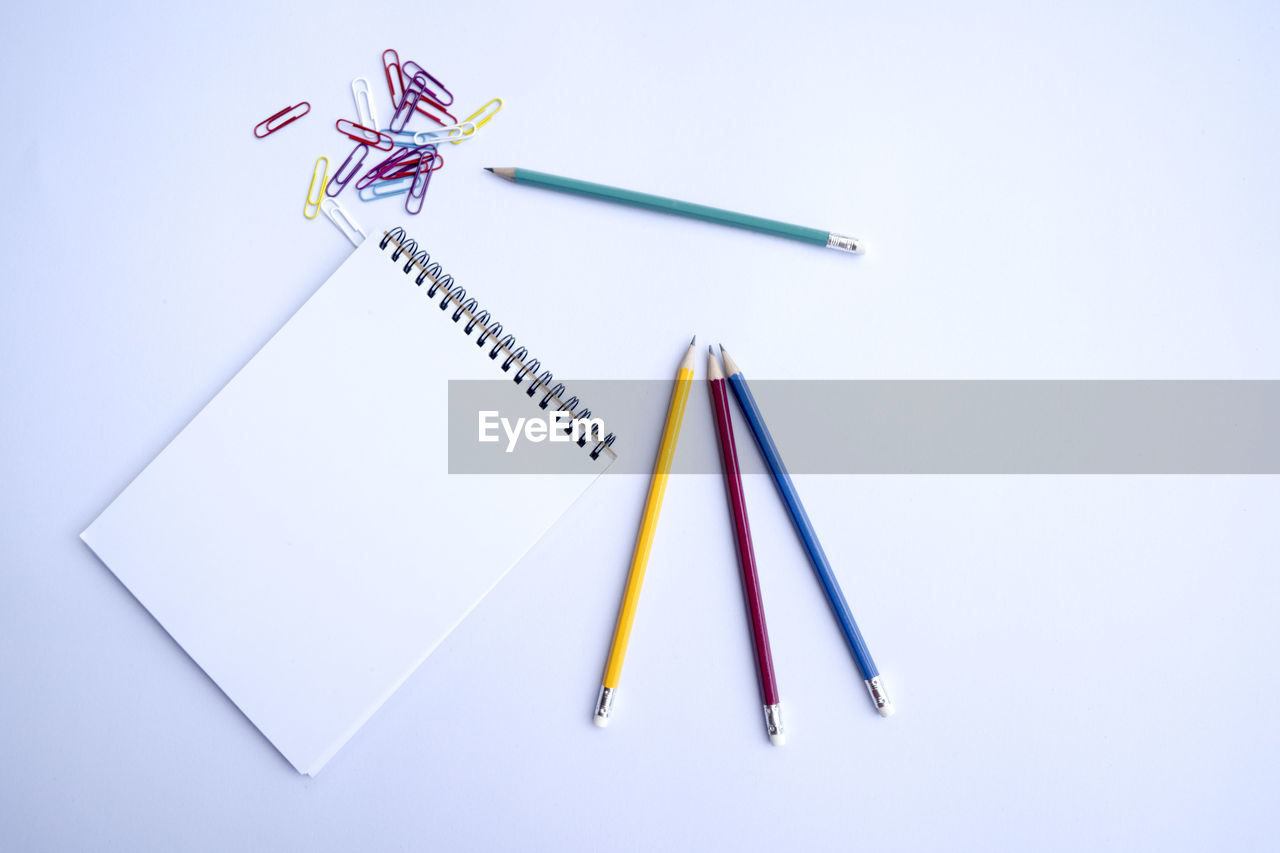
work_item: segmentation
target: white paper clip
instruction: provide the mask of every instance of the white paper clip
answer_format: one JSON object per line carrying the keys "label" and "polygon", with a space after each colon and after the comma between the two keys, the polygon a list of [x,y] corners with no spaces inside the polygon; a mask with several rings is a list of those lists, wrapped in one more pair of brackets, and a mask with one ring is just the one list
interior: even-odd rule
{"label": "white paper clip", "polygon": [[414,177],[411,176],[392,181],[377,181],[358,191],[361,200],[366,202],[401,195],[408,192],[414,181]]}
{"label": "white paper clip", "polygon": [[356,123],[364,127],[372,129],[379,127],[371,96],[370,83],[364,77],[357,77],[351,83],[358,121]]}
{"label": "white paper clip", "polygon": [[473,122],[464,122],[459,124],[444,127],[429,131],[392,131],[388,128],[384,128],[380,131],[391,138],[395,146],[402,147],[415,147],[426,144],[432,144],[447,141],[460,141],[474,133],[476,126]]}
{"label": "white paper clip", "polygon": [[344,208],[334,198],[325,198],[319,208],[333,224],[357,247],[362,243],[367,236],[348,211]]}
{"label": "white paper clip", "polygon": [[414,134],[415,144],[421,145],[447,141],[459,142],[475,132],[477,125],[469,120],[455,125],[444,127],[430,131],[419,131]]}

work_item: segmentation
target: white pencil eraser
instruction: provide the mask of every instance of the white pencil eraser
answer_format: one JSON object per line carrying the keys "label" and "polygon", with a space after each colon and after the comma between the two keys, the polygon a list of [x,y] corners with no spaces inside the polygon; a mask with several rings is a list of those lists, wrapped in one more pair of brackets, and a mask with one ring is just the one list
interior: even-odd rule
{"label": "white pencil eraser", "polygon": [[607,717],[597,716],[593,716],[593,721],[596,726],[603,728],[607,727],[609,720]]}
{"label": "white pencil eraser", "polygon": [[878,708],[879,712],[882,717],[888,717],[893,715],[895,711],[895,707],[892,703],[888,703],[883,706]]}

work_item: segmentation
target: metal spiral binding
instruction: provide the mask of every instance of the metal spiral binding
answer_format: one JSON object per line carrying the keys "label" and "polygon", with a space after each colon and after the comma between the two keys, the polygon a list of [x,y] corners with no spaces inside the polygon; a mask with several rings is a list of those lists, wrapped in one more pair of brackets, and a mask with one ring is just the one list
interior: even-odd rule
{"label": "metal spiral binding", "polygon": [[[443,311],[454,305],[450,318],[456,323],[467,317],[463,332],[469,336],[479,327],[476,341],[477,347],[484,347],[487,340],[493,342],[487,355],[496,362],[499,355],[506,355],[500,363],[502,371],[509,373],[514,366],[513,382],[519,384],[530,378],[526,393],[531,399],[544,392],[538,404],[544,410],[553,402],[557,404],[555,411],[567,412],[574,421],[589,419],[592,411],[580,402],[576,396],[565,397],[567,390],[562,383],[555,382],[550,370],[543,370],[540,360],[531,356],[526,347],[517,345],[515,336],[505,331],[502,324],[493,319],[489,311],[481,309],[475,297],[468,297],[464,288],[455,284],[452,276],[447,274],[425,249],[419,250],[416,241],[408,237],[404,229],[398,227],[384,234],[379,246],[383,251],[393,242],[396,247],[389,257],[398,263],[402,255],[406,257],[402,271],[407,275],[417,271],[414,283],[419,286],[431,281],[424,294],[433,301],[440,294],[439,308]],[[601,437],[595,424],[590,424],[589,434],[594,445],[589,454],[594,461],[615,443],[616,435],[611,432]],[[588,444],[587,435],[582,435],[576,443],[583,448]],[[564,427],[568,433],[572,432],[572,425]]]}

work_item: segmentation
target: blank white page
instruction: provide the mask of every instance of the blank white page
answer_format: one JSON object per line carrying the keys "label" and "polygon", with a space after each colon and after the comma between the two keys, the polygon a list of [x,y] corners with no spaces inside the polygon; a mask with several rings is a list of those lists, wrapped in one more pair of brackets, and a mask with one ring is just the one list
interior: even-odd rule
{"label": "blank white page", "polygon": [[[593,476],[452,476],[447,473],[447,380],[501,376],[487,357],[403,269],[370,237],[235,377],[81,535],[84,540],[183,648],[301,773],[315,774],[587,487]],[[561,444],[566,472],[596,475],[608,464],[573,443]]]}

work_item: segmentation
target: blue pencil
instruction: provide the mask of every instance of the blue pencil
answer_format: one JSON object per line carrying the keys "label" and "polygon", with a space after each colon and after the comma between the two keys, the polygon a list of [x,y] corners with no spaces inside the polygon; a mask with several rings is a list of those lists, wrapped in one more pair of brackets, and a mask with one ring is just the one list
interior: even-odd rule
{"label": "blue pencil", "polygon": [[862,673],[868,690],[877,709],[882,716],[888,717],[895,711],[877,667],[868,649],[792,480],[741,370],[721,345],[721,351],[729,383],[744,413],[790,515],[852,653]]}

